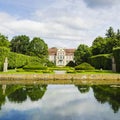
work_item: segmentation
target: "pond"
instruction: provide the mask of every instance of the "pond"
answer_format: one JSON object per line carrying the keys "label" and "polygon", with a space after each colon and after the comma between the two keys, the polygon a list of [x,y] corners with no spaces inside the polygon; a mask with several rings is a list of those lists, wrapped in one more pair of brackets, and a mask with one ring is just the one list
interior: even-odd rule
{"label": "pond", "polygon": [[120,86],[114,85],[90,85],[92,86],[86,85],[43,85],[37,84],[39,85],[0,85],[0,120],[119,120],[120,116]]}

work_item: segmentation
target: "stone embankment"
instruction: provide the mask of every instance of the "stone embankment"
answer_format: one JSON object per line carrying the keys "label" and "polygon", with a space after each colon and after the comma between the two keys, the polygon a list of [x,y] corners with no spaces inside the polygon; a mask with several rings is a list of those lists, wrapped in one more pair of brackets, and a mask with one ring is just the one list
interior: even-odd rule
{"label": "stone embankment", "polygon": [[1,74],[0,77],[0,84],[9,83],[13,83],[11,84],[18,83],[34,83],[51,84],[120,84],[120,74]]}

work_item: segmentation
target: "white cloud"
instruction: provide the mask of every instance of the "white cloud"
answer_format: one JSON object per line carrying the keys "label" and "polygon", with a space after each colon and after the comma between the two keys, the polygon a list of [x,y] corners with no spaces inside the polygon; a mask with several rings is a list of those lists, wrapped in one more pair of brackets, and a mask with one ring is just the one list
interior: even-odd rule
{"label": "white cloud", "polygon": [[107,7],[115,5],[120,3],[120,1],[118,0],[84,0],[89,7],[94,8],[95,7],[96,8],[103,7]]}
{"label": "white cloud", "polygon": [[[0,21],[1,23],[0,28],[0,32],[11,37],[18,35],[25,34],[31,37],[31,38],[37,36],[43,38],[47,43],[50,47],[53,46],[58,46],[70,48],[71,47],[76,47],[80,44],[84,44],[91,45],[93,40],[98,36],[103,36],[108,28],[108,27],[112,26],[116,29],[119,28],[119,24],[120,18],[119,14],[120,6],[119,4],[115,4],[119,1],[115,0],[114,2],[107,0],[106,2],[110,3],[115,5],[113,7],[105,8],[103,9],[101,5],[101,9],[92,9],[86,5],[86,4],[90,3],[86,0],[59,0],[61,1],[55,0],[51,0],[51,2],[48,2],[48,0],[45,0],[49,3],[46,3],[42,0],[40,5],[40,1],[36,0],[36,3],[33,4],[33,7],[27,4],[28,1],[24,3],[20,3],[21,9],[26,6],[27,10],[32,8],[32,12],[29,13],[25,18],[20,15],[16,13],[12,14],[12,12],[8,13],[4,12],[0,12]],[[95,0],[91,0],[91,4],[99,5],[99,2],[103,5],[104,1],[100,1],[96,2]],[[12,5],[17,5],[17,3],[12,4],[11,2]]]}

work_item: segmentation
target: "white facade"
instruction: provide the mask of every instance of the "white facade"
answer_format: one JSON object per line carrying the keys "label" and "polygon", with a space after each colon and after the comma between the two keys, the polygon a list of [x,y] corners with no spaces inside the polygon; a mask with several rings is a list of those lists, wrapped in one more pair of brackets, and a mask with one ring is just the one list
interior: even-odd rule
{"label": "white facade", "polygon": [[54,63],[57,65],[55,66],[64,66],[71,61],[74,61],[74,53],[75,49],[65,49],[59,48],[61,49],[54,48],[50,48],[49,51],[49,60]]}

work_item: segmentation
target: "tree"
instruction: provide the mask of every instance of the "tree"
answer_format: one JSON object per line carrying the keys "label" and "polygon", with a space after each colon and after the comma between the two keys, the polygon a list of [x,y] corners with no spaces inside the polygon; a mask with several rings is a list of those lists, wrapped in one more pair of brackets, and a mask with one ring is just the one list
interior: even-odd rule
{"label": "tree", "polygon": [[120,94],[120,90],[119,87],[112,87],[108,85],[96,85],[98,86],[93,85],[92,87],[94,94],[94,96],[98,102],[103,103],[101,104],[108,103],[110,105],[114,112],[115,113],[117,113],[119,111],[120,107],[120,96],[119,98]]}
{"label": "tree", "polygon": [[0,33],[0,46],[3,47],[9,47],[10,46],[10,42],[9,42],[8,38]]}
{"label": "tree", "polygon": [[29,50],[28,54],[32,56],[36,56],[40,58],[46,58],[48,55],[48,46],[47,45],[42,39],[38,37],[34,37],[32,41],[30,42],[29,46]]}
{"label": "tree", "polygon": [[90,55],[91,57],[91,50],[87,45],[81,44],[80,44],[74,54],[75,63],[78,65],[84,62],[88,62],[89,60]]}
{"label": "tree", "polygon": [[28,51],[29,40],[30,40],[28,36],[24,35],[21,35],[13,37],[13,39],[11,41],[11,51],[19,53],[26,54]]}
{"label": "tree", "polygon": [[107,36],[106,40],[107,42],[106,43],[107,53],[112,53],[113,49],[113,48],[118,47],[120,47],[120,31],[118,28],[117,33],[115,32],[114,31],[112,27],[110,27],[107,31],[106,36]]}
{"label": "tree", "polygon": [[108,27],[110,28],[108,29],[106,35],[105,33],[106,37],[110,38],[114,38],[116,34],[115,33],[113,28],[112,27]]}
{"label": "tree", "polygon": [[92,45],[91,49],[92,47],[92,53],[93,55],[104,54],[106,51],[106,39],[102,37],[98,36],[100,37],[98,37],[93,41]]}

